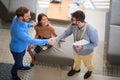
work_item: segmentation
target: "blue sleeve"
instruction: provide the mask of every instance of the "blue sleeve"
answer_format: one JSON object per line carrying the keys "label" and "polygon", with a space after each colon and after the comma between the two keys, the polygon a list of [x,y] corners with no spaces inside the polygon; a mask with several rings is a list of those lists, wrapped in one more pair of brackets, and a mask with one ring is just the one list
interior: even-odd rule
{"label": "blue sleeve", "polygon": [[28,43],[29,44],[39,45],[43,45],[48,44],[48,39],[41,39],[43,40],[39,39],[35,39],[31,37],[26,33],[21,31],[20,33],[20,31],[16,33],[16,35],[20,40]]}
{"label": "blue sleeve", "polygon": [[90,42],[89,40],[90,43],[84,46],[83,47],[84,51],[86,49],[94,49],[94,46],[95,48],[98,44],[98,34],[96,29],[93,30],[89,32],[89,36]]}
{"label": "blue sleeve", "polygon": [[26,23],[28,24],[28,28],[30,28],[34,26],[32,23]]}

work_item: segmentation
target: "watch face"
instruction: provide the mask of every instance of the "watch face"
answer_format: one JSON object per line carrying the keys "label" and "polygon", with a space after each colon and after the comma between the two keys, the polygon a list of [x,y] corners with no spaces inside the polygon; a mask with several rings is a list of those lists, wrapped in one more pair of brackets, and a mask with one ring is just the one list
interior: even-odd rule
{"label": "watch face", "polygon": [[48,48],[45,46],[41,49],[46,50]]}

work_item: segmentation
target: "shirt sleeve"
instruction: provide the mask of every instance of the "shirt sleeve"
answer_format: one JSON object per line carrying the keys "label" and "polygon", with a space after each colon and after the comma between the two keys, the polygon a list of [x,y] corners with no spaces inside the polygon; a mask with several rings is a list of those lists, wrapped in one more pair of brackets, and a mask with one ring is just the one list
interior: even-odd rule
{"label": "shirt sleeve", "polygon": [[69,36],[73,33],[73,29],[71,25],[69,26],[68,27],[68,28],[60,35],[56,38],[56,42],[58,42],[63,38],[65,38]]}
{"label": "shirt sleeve", "polygon": [[32,23],[26,23],[28,24],[28,28],[30,28],[34,26]]}
{"label": "shirt sleeve", "polygon": [[39,45],[43,45],[48,44],[48,39],[41,39],[43,40],[39,39],[35,39],[31,37],[26,33],[22,31],[17,33],[16,34],[16,35],[20,40],[25,42],[29,44]]}
{"label": "shirt sleeve", "polygon": [[98,44],[98,34],[96,29],[95,29],[91,31],[90,30],[89,35],[90,43],[84,46],[83,47],[84,51],[86,49],[94,49],[94,46],[95,48]]}

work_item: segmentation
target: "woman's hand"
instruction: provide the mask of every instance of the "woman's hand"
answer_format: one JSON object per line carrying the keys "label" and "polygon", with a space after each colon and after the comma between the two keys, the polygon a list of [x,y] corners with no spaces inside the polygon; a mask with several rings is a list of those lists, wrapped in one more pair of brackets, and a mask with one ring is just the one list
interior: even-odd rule
{"label": "woman's hand", "polygon": [[38,23],[34,20],[33,22],[32,20],[33,25],[36,26],[37,24]]}
{"label": "woman's hand", "polygon": [[61,42],[65,42],[65,39],[64,38],[59,41]]}

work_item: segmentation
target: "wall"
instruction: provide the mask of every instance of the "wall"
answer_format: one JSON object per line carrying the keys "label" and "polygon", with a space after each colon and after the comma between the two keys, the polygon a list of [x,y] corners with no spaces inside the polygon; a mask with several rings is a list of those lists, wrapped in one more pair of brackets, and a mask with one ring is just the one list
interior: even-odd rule
{"label": "wall", "polygon": [[109,36],[108,49],[108,53],[107,57],[110,64],[120,64],[120,59],[119,61],[120,57],[120,0],[111,0],[110,7],[110,17],[109,15],[110,19],[109,29],[110,31],[109,32]]}
{"label": "wall", "polygon": [[1,0],[1,1],[5,6],[8,10],[9,8],[9,1],[11,0]]}
{"label": "wall", "polygon": [[10,1],[9,5],[10,3],[9,8],[9,12],[15,12],[15,10],[21,6],[24,6],[31,10],[32,12],[36,12],[36,0],[10,0]]}
{"label": "wall", "polygon": [[105,21],[106,15],[106,11],[102,11],[92,10],[87,10],[85,11],[86,17],[86,21],[90,24],[94,26],[98,31],[99,41],[104,41],[105,35]]}

